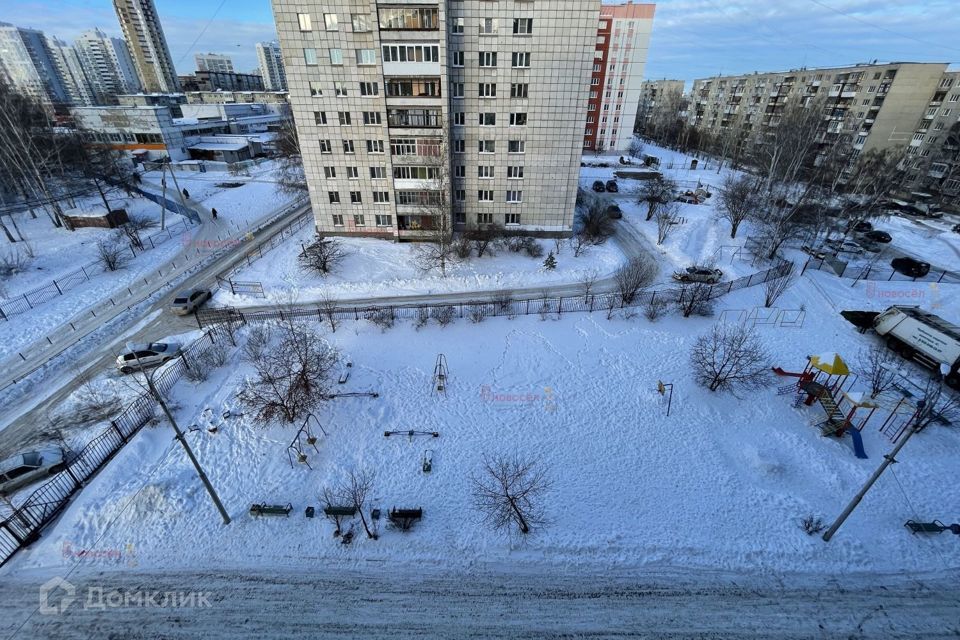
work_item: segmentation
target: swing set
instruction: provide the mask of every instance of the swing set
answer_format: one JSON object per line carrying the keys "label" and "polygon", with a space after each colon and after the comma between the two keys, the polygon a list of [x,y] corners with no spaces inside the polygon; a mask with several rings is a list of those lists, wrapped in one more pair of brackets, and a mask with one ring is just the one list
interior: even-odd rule
{"label": "swing set", "polygon": [[326,436],[328,435],[317,418],[310,412],[306,417],[292,442],[287,448],[288,460],[291,466],[294,467],[294,460],[299,463],[305,465],[312,471],[306,451],[307,446],[313,447],[316,453],[319,454],[319,450],[316,445],[318,439],[312,430],[310,425],[311,418],[318,429]]}

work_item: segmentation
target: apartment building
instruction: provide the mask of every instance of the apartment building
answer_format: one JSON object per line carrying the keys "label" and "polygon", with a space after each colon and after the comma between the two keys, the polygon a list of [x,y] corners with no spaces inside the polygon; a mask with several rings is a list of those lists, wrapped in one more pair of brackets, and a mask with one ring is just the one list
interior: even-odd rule
{"label": "apartment building", "polygon": [[96,101],[92,85],[75,48],[56,37],[47,36],[47,46],[62,83],[69,105],[94,105]]}
{"label": "apartment building", "polygon": [[631,1],[625,4],[605,4],[601,6],[595,46],[588,104],[587,123],[584,131],[583,148],[599,152],[607,150],[616,152],[625,151],[631,142],[640,96],[656,4],[635,4]]}
{"label": "apartment building", "polygon": [[905,183],[910,190],[930,195],[944,205],[960,210],[960,71],[945,72],[918,123],[910,143],[909,156],[905,163]]}
{"label": "apartment building", "polygon": [[734,76],[722,76],[694,81],[687,122],[703,131],[717,134],[734,125],[747,132],[761,126],[777,125],[787,99],[793,96],[808,102],[817,96],[827,96],[825,118],[829,120],[827,135],[846,130],[855,132],[855,155],[872,149],[881,150],[907,146],[913,137],[919,115],[925,111],[941,80],[947,65],[939,63],[900,63],[878,64],[871,63],[837,68],[803,69],[781,72]]}
{"label": "apartment building", "polygon": [[230,91],[264,91],[263,79],[260,75],[213,71],[197,71],[191,75],[182,76],[178,78],[182,90],[193,92],[202,91],[206,92],[219,90]]}
{"label": "apartment building", "polygon": [[62,77],[49,41],[41,31],[21,28],[8,23],[0,23],[0,49],[3,53],[0,57],[0,77],[9,85],[51,107],[70,104],[70,95]]}
{"label": "apartment building", "polygon": [[225,73],[234,73],[234,68],[232,60],[229,56],[221,54],[211,53],[199,53],[194,56],[197,71],[211,71]]}
{"label": "apartment building", "polygon": [[174,92],[179,91],[177,76],[158,15],[153,0],[114,0],[114,6],[121,28],[139,77],[140,83],[146,92]]}
{"label": "apartment building", "polygon": [[125,42],[120,38],[111,37],[99,29],[82,32],[75,42],[74,46],[94,95],[95,104],[108,104],[115,101],[117,95],[139,91],[140,84],[134,64]]}
{"label": "apartment building", "polygon": [[546,235],[565,235],[571,231],[600,4],[593,0],[423,0],[414,3],[391,0],[272,0],[317,230],[322,233],[415,240],[434,227],[436,210],[450,211],[456,229],[495,223],[517,230]]}
{"label": "apartment building", "polygon": [[266,91],[287,91],[287,83],[280,46],[277,42],[258,42],[256,48],[259,69]]}
{"label": "apartment building", "polygon": [[635,130],[641,131],[658,106],[664,104],[664,100],[669,96],[682,96],[685,88],[685,81],[672,79],[660,79],[658,80],[646,80],[641,83],[640,98],[634,126]]}

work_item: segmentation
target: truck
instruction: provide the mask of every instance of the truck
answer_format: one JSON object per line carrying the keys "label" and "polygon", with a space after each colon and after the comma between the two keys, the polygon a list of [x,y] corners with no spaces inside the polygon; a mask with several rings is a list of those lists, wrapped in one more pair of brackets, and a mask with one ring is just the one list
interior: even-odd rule
{"label": "truck", "polygon": [[935,369],[940,369],[943,364],[950,368],[944,378],[948,386],[960,390],[960,327],[915,306],[893,306],[875,316],[871,324],[877,334],[885,338],[887,346],[906,359],[914,360],[923,365]]}

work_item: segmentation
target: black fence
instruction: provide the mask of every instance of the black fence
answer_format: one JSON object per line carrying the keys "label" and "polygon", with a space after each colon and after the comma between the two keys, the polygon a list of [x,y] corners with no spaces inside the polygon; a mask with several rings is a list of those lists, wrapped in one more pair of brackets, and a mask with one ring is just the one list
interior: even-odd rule
{"label": "black fence", "polygon": [[[226,271],[216,276],[216,281],[219,287],[236,295],[252,295],[258,297],[265,297],[264,290],[262,283],[255,281],[233,281],[232,276],[244,268],[249,266],[293,236],[304,227],[313,222],[313,213],[309,210],[279,229],[270,239],[244,254],[241,261]],[[303,201],[298,201],[295,206],[302,206]]]}
{"label": "black fence", "polygon": [[[452,313],[455,317],[466,318],[530,315],[561,315],[565,313],[605,311],[627,308],[634,308],[655,303],[658,299],[681,304],[688,295],[704,295],[699,291],[695,293],[687,285],[658,291],[642,291],[627,301],[619,292],[561,297],[514,298],[503,292],[492,292],[489,297],[459,302],[448,302],[367,306],[334,306],[318,305],[250,311],[231,307],[203,308],[197,312],[197,321],[202,326],[212,326],[217,324],[259,322],[296,318],[324,321],[332,317],[336,321],[369,319],[374,320],[387,315],[391,320],[406,319],[421,321]],[[781,262],[770,269],[709,287],[709,299],[716,299],[733,291],[761,284],[786,275],[794,266],[788,262]]]}
{"label": "black fence", "polygon": [[[110,424],[109,428],[92,440],[74,456],[69,456],[66,467],[37,489],[8,517],[0,523],[0,566],[7,562],[19,549],[35,541],[43,528],[65,508],[72,496],[146,424],[155,416],[157,405],[149,393],[144,393],[131,402]],[[186,346],[181,357],[155,375],[155,387],[162,393],[168,393],[190,366],[190,362],[210,349],[215,343],[230,340],[230,334],[219,327],[212,327],[199,338]]]}
{"label": "black fence", "polygon": [[[69,273],[61,276],[44,285],[16,295],[0,302],[0,319],[7,320],[12,316],[27,312],[73,289],[97,275],[106,271],[101,262],[92,261]],[[129,244],[130,256],[134,257],[148,249],[156,248],[174,238],[178,234],[187,229],[188,225],[181,221],[169,226],[165,229],[149,236],[141,236],[142,248]]]}
{"label": "black fence", "polygon": [[804,265],[802,273],[809,269],[828,271],[840,277],[854,280],[921,282],[960,284],[960,273],[947,270],[932,270],[923,276],[912,277],[894,270],[889,264],[858,266],[852,266],[841,260],[831,260],[827,258],[820,258],[810,257]]}

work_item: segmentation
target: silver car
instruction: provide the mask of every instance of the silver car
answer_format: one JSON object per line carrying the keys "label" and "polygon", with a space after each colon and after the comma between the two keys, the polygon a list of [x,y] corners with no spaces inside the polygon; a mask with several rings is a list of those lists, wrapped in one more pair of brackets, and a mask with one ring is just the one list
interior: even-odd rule
{"label": "silver car", "polygon": [[194,312],[212,297],[211,291],[205,289],[193,289],[181,292],[175,297],[171,306],[172,312],[177,315],[188,315]]}
{"label": "silver car", "polygon": [[704,267],[691,266],[682,271],[673,273],[673,278],[681,282],[698,282],[712,284],[719,283],[723,276],[723,272],[719,269]]}
{"label": "silver car", "polygon": [[161,365],[181,355],[181,345],[177,343],[150,343],[139,345],[130,345],[127,351],[116,358],[116,366],[119,371],[126,374],[139,370]]}
{"label": "silver car", "polygon": [[65,461],[62,452],[56,448],[19,454],[0,463],[0,494],[7,494],[25,486],[45,478],[58,472],[63,468]]}

